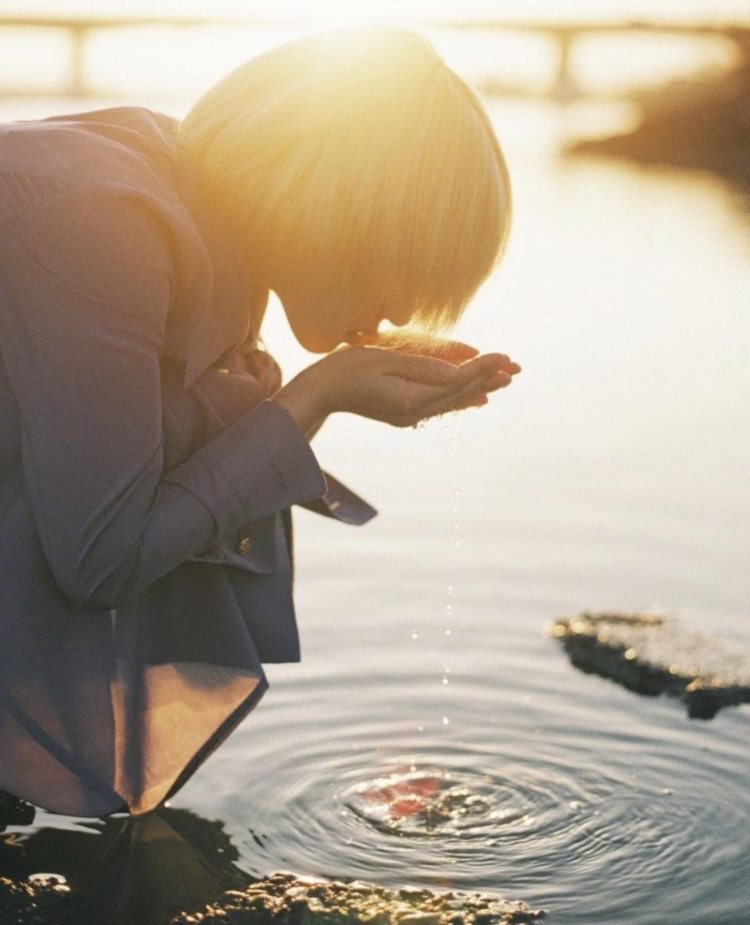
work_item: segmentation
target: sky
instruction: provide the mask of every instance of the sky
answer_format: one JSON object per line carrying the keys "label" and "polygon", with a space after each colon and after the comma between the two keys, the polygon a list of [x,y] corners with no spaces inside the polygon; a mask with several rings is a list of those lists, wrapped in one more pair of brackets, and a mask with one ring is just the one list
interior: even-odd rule
{"label": "sky", "polygon": [[[160,0],[157,11],[162,15],[192,15],[319,19],[335,18],[388,20],[481,17],[502,19],[561,20],[641,19],[718,22],[739,21],[750,23],[750,3],[746,0],[317,0],[313,4],[307,0]],[[0,0],[0,15],[41,13],[120,14],[128,12],[154,14],[154,4],[148,0],[109,0],[105,8],[99,0]]]}

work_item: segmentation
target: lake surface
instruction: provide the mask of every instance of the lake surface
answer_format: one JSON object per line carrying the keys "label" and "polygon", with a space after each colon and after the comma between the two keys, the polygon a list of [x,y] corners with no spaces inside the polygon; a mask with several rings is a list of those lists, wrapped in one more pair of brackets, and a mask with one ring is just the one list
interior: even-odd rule
{"label": "lake surface", "polygon": [[[282,869],[308,874],[496,892],[548,909],[550,925],[746,925],[750,918],[750,707],[724,709],[711,721],[690,720],[679,701],[639,697],[604,679],[578,672],[545,630],[554,618],[587,610],[659,610],[679,614],[688,628],[717,635],[750,653],[750,434],[747,399],[750,389],[750,223],[726,188],[710,178],[558,156],[559,143],[594,125],[602,131],[627,111],[498,102],[490,107],[508,156],[515,189],[515,226],[505,261],[474,302],[455,334],[484,349],[506,351],[524,367],[516,382],[486,407],[403,432],[343,415],[329,421],[314,443],[320,462],[375,504],[381,515],[364,528],[349,528],[302,511],[297,518],[297,600],[303,647],[302,664],[267,667],[272,687],[261,704],[171,803],[222,824],[243,871],[256,875]],[[392,783],[396,774],[414,782],[440,780],[476,796],[476,811],[420,830],[406,812],[402,824],[391,825],[365,795]],[[269,345],[290,374],[309,360],[284,331],[277,309],[270,321]],[[94,844],[96,827],[39,814],[35,831],[53,825]]]}

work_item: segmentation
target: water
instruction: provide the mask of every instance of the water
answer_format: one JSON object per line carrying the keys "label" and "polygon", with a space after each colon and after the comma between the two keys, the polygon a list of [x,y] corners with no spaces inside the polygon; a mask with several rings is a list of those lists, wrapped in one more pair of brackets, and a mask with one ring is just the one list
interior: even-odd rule
{"label": "water", "polygon": [[[230,842],[221,851],[243,871],[255,875],[277,869],[405,884],[492,891],[548,908],[550,925],[746,925],[750,918],[750,788],[750,707],[728,708],[708,723],[689,719],[677,701],[643,698],[572,667],[545,629],[555,617],[585,610],[662,608],[680,614],[690,629],[716,634],[750,653],[750,531],[748,388],[750,226],[727,189],[710,179],[604,163],[559,160],[557,145],[613,111],[522,104],[493,104],[493,116],[507,147],[517,195],[513,240],[502,269],[484,288],[456,334],[484,348],[507,351],[525,367],[519,379],[485,408],[405,432],[344,416],[329,421],[314,443],[321,462],[379,506],[380,516],[364,529],[347,528],[301,511],[297,518],[298,606],[304,648],[301,665],[269,666],[271,690],[257,709],[173,801],[173,808],[220,821]],[[280,325],[277,310],[268,339],[289,374],[307,360]],[[37,830],[60,824],[83,851],[104,838],[103,828],[39,815]],[[47,871],[68,862],[60,852],[44,855]]]}

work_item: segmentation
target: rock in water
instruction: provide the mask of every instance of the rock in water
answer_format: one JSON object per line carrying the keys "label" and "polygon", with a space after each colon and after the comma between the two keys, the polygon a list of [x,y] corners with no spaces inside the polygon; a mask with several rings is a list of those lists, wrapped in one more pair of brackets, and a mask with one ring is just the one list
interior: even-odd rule
{"label": "rock in water", "polygon": [[53,878],[36,877],[32,880],[16,882],[0,876],[0,922],[10,925],[48,925],[53,922],[60,921],[66,910],[65,904],[70,892],[68,886]]}
{"label": "rock in water", "polygon": [[729,650],[718,641],[698,633],[686,631],[676,619],[650,615],[610,613],[598,614],[583,613],[579,617],[558,619],[551,628],[551,635],[560,640],[573,664],[581,670],[609,678],[638,693],[654,696],[664,693],[679,697],[686,703],[689,717],[711,719],[722,707],[750,702],[750,657]]}
{"label": "rock in water", "polygon": [[287,873],[276,873],[250,884],[244,891],[228,891],[219,901],[200,913],[184,913],[172,920],[172,925],[207,925],[220,922],[224,925],[332,925],[476,925],[530,925],[540,920],[546,913],[532,910],[522,902],[511,902],[478,893],[448,892],[435,892],[425,889],[411,889],[391,890],[361,881],[346,882],[299,878]]}

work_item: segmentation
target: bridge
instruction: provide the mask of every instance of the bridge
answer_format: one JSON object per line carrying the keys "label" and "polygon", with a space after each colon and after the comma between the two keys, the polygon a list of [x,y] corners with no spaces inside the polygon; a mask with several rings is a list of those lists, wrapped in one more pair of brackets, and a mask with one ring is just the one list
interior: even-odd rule
{"label": "bridge", "polygon": [[[718,37],[734,44],[743,59],[750,61],[750,25],[725,25],[710,23],[672,23],[638,20],[621,22],[609,20],[553,23],[545,21],[481,20],[422,22],[417,25],[453,30],[542,35],[553,41],[558,51],[556,73],[548,92],[553,97],[564,99],[579,95],[571,74],[571,57],[573,45],[581,37],[594,35],[633,34]],[[231,27],[262,27],[291,25],[281,20],[262,20],[233,17],[217,17],[167,16],[158,14],[137,16],[127,15],[95,16],[71,14],[67,15],[0,15],[0,28],[61,30],[69,35],[71,46],[68,84],[60,91],[66,95],[79,97],[95,95],[86,71],[86,43],[89,36],[96,31],[151,27],[171,27],[178,29],[224,26]],[[24,88],[0,88],[0,93],[24,96]],[[506,92],[520,92],[507,86]]]}

